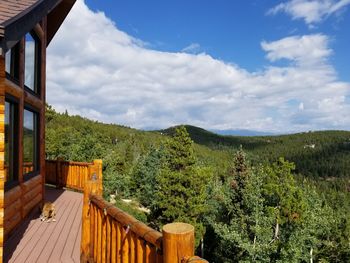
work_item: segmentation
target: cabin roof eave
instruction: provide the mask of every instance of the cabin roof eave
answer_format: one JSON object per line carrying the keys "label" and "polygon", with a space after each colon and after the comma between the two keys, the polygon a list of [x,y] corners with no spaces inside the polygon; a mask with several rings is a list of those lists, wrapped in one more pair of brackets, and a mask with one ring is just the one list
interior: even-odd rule
{"label": "cabin roof eave", "polygon": [[58,21],[51,20],[50,25],[49,22],[47,26],[50,33],[48,37],[48,44],[62,23],[69,12],[71,8],[74,4],[76,0],[38,0],[17,14],[5,20],[0,22],[0,47],[2,51],[1,53],[4,54],[12,47],[28,32],[39,22],[47,15],[49,19],[51,13],[55,13],[55,17]]}

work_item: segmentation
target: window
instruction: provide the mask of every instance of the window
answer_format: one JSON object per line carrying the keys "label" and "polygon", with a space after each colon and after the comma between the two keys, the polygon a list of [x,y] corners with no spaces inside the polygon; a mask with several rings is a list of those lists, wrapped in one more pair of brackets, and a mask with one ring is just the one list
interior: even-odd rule
{"label": "window", "polygon": [[30,110],[26,109],[24,110],[23,137],[23,174],[25,175],[34,172],[38,171],[39,167],[39,156],[38,137],[39,131],[38,118],[38,114]]}
{"label": "window", "polygon": [[25,87],[34,92],[35,93],[39,94],[40,90],[40,42],[34,32],[30,32],[32,33],[27,33],[25,37],[25,68],[24,81]]}
{"label": "window", "polygon": [[19,79],[19,43],[17,43],[14,47],[6,52],[5,59],[5,69],[7,77],[13,80],[18,81]]}
{"label": "window", "polygon": [[5,172],[6,184],[17,181],[18,179],[18,142],[17,138],[18,130],[18,105],[12,101],[6,100],[5,103]]}

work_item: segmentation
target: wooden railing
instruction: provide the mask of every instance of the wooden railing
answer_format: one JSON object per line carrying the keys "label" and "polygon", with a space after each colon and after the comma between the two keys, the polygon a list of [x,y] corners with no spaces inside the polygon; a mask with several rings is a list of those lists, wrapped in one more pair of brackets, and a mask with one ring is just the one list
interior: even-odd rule
{"label": "wooden railing", "polygon": [[85,162],[77,162],[65,161],[59,159],[55,160],[46,160],[46,175],[45,179],[46,183],[52,184],[58,187],[65,187],[80,191],[84,190],[85,183],[88,179],[90,175],[95,173],[97,175],[102,176],[102,160],[95,160],[91,163]]}
{"label": "wooden railing", "polygon": [[118,262],[171,263],[208,262],[205,260],[194,256],[194,227],[188,224],[180,223],[176,223],[165,225],[161,233],[149,227],[106,201],[101,197],[102,191],[102,179],[93,176],[92,180],[89,180],[85,183],[82,228],[81,251],[81,262]]}
{"label": "wooden railing", "polygon": [[31,162],[27,162],[23,163],[23,174],[26,174],[32,172],[34,169],[34,164]]}
{"label": "wooden railing", "polygon": [[165,225],[161,233],[149,227],[106,201],[102,197],[102,160],[96,160],[92,163],[86,163],[70,162],[59,160],[46,160],[46,182],[62,187],[66,187],[85,192],[84,197],[82,220],[81,251],[81,262],[115,262],[122,263],[126,262],[135,263],[186,263],[207,262],[199,257],[194,257],[194,227],[188,224],[176,223]]}
{"label": "wooden railing", "polygon": [[90,212],[90,230],[91,242],[94,248],[91,252],[90,256],[97,262],[163,262],[161,247],[162,243],[162,234],[150,228],[119,209],[111,205],[96,195],[91,197]]}

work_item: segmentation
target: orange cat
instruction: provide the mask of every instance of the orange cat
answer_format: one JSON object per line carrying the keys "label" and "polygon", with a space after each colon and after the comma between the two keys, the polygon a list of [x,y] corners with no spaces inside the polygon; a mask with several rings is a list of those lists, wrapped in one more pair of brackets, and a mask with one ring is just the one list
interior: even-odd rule
{"label": "orange cat", "polygon": [[44,206],[43,206],[41,215],[40,216],[41,221],[47,222],[51,222],[51,221],[55,222],[56,221],[55,216],[56,216],[56,212],[55,205],[53,203],[49,202],[45,202]]}

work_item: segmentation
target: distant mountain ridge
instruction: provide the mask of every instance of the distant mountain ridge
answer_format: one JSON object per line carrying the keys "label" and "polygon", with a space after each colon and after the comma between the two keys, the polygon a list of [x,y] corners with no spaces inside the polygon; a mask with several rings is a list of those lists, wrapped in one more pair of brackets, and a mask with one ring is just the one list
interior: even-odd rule
{"label": "distant mountain ridge", "polygon": [[[210,132],[218,135],[229,136],[269,136],[282,135],[282,133],[276,133],[264,131],[260,131],[244,129],[226,129],[222,130],[218,129],[206,129],[199,127],[191,125],[187,125],[185,124],[186,129],[195,130],[200,130],[205,133],[206,132]],[[147,131],[158,131],[162,132],[165,131],[169,131],[176,127],[180,126],[181,125],[177,125],[175,126],[169,127],[165,129],[158,130],[150,127],[142,129],[142,130]]]}
{"label": "distant mountain ridge", "polygon": [[277,134],[269,132],[259,131],[250,130],[244,129],[230,130],[209,130],[217,134],[222,135],[241,136],[270,136],[277,135]]}

